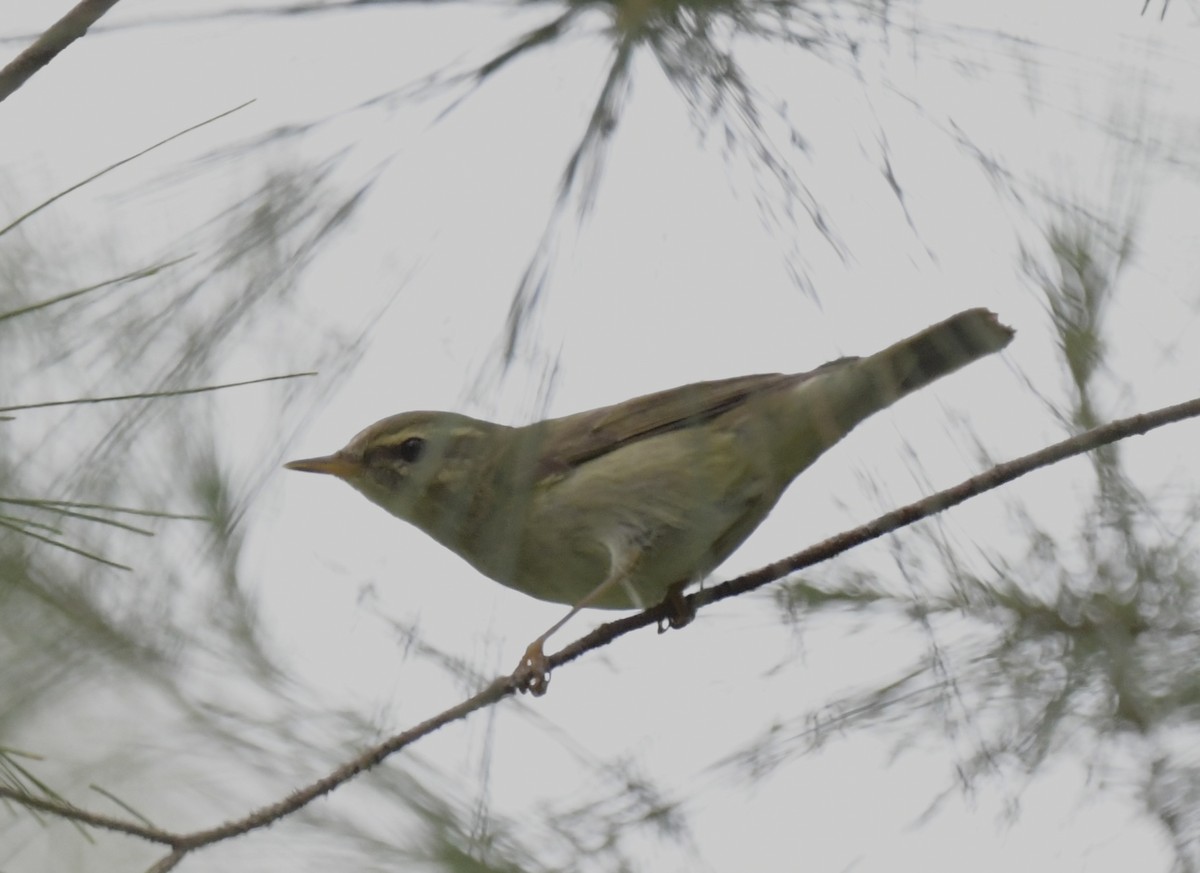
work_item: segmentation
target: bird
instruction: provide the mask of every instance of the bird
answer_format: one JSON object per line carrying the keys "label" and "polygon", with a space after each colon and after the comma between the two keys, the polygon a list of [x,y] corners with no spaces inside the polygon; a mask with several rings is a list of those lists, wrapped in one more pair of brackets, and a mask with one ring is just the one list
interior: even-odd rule
{"label": "bird", "polygon": [[528,646],[513,677],[522,689],[544,694],[550,677],[542,647],[547,639],[581,609],[640,609],[666,599],[679,606],[686,586],[702,580],[734,551],[767,516],[794,479],[863,420],[910,393],[1008,345],[1015,334],[989,310],[968,309],[869,356],[838,358],[807,372],[758,374],[696,383],[640,396],[617,404],[522,426],[509,426],[446,411],[410,411],[387,417],[365,428],[334,454],[287,462],[287,469],[338,477],[391,514],[420,529],[491,579],[535,598],[569,606],[571,612]]}

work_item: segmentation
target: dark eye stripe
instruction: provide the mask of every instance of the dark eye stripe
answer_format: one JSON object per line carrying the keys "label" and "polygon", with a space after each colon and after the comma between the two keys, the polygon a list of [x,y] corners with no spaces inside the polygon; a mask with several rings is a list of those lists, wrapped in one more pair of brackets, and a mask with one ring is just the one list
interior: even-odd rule
{"label": "dark eye stripe", "polygon": [[365,459],[368,464],[384,460],[398,461],[405,463],[415,463],[423,453],[425,445],[425,439],[418,437],[410,437],[400,442],[375,446],[368,448],[365,454]]}

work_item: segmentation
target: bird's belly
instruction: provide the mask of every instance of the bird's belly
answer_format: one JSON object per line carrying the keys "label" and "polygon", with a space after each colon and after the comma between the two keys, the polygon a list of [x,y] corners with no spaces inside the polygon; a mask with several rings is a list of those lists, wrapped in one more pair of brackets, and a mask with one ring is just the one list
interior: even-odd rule
{"label": "bird's belly", "polygon": [[[549,533],[545,540],[535,535],[521,551],[515,572],[509,586],[539,599],[574,606],[607,581],[614,565],[608,547],[593,537],[577,538],[571,549],[541,549],[537,543],[571,541],[569,534],[561,529]],[[649,607],[663,600],[672,586],[698,578],[712,569],[698,561],[696,545],[688,531],[658,528],[654,541],[636,545],[636,535],[631,533],[627,540],[636,551],[629,573],[587,604],[591,608],[614,609],[637,609]]]}
{"label": "bird's belly", "polygon": [[620,451],[596,460],[545,487],[531,502],[510,579],[501,581],[536,598],[575,606],[608,579],[614,567],[625,566],[629,572],[587,605],[594,608],[625,609],[649,607],[663,600],[672,586],[700,579],[727,557],[764,518],[780,492],[755,471],[744,454],[731,450],[732,434],[708,434],[700,440],[692,433],[664,435],[638,444],[636,456]]}

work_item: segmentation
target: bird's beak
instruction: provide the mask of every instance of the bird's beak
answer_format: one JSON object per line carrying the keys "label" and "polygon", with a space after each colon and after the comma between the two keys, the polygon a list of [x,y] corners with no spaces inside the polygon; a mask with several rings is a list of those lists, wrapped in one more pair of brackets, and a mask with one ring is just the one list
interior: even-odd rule
{"label": "bird's beak", "polygon": [[342,479],[347,479],[351,478],[361,471],[362,467],[358,461],[339,452],[328,456],[292,461],[285,464],[285,468],[299,471],[332,475]]}

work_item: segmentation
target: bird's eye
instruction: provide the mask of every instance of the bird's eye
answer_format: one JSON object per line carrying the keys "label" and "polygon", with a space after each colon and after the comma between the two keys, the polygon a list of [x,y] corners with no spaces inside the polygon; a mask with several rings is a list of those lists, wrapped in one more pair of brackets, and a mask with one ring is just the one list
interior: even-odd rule
{"label": "bird's eye", "polygon": [[397,444],[388,444],[369,447],[364,453],[364,462],[369,466],[376,465],[383,461],[397,461],[405,463],[413,463],[418,460],[424,450],[425,440],[419,437],[410,437]]}
{"label": "bird's eye", "polygon": [[398,448],[398,454],[401,459],[408,463],[412,463],[418,460],[424,449],[425,441],[419,437],[410,437],[402,442]]}

